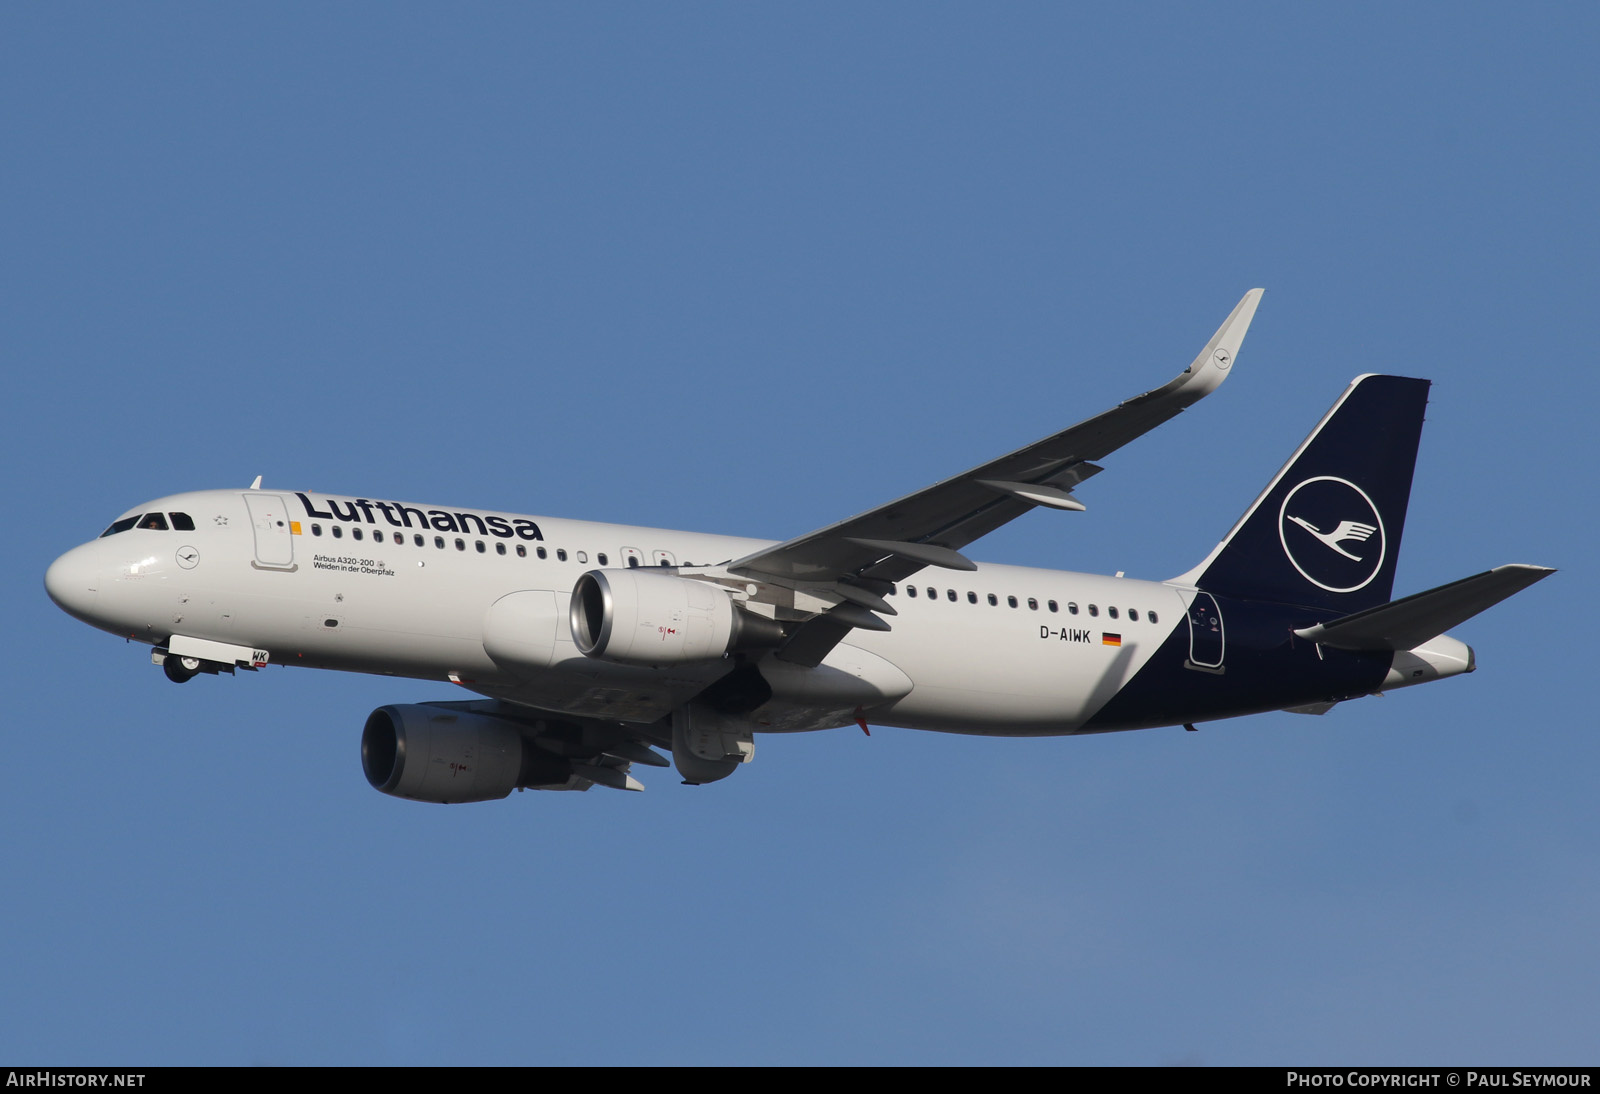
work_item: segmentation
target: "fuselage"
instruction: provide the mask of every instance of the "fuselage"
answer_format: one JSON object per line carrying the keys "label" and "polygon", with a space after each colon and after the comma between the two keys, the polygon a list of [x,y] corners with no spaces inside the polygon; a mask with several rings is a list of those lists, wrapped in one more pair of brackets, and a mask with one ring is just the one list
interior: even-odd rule
{"label": "fuselage", "polygon": [[[768,541],[304,492],[236,490],[177,494],[130,509],[100,537],[62,555],[46,575],[49,593],[67,612],[101,629],[161,648],[178,637],[257,650],[273,663],[448,681],[482,694],[550,712],[639,723],[655,722],[729,672],[728,658],[670,667],[613,663],[580,654],[568,625],[568,599],[578,577],[591,570],[651,568],[689,576],[768,546]],[[1004,735],[1045,735],[1172,724],[1349,698],[1395,684],[1389,655],[1357,654],[1294,643],[1292,631],[1330,617],[1325,611],[1220,599],[1186,585],[981,563],[970,573],[929,568],[893,587],[891,631],[854,631],[814,669],[764,659],[761,670],[773,693],[750,717],[758,731],[809,730],[865,722],[939,731]]]}

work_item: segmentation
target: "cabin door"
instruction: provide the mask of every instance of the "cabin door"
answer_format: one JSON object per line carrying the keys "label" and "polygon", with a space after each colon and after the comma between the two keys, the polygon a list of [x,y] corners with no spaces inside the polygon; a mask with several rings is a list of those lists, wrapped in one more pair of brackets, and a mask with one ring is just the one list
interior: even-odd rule
{"label": "cabin door", "polygon": [[252,521],[256,554],[255,563],[258,568],[293,569],[293,538],[287,506],[283,498],[277,495],[251,491],[243,495]]}
{"label": "cabin door", "polygon": [[1190,667],[1215,671],[1222,670],[1224,655],[1224,634],[1222,616],[1216,600],[1211,594],[1199,591],[1189,607],[1188,618],[1190,633]]}

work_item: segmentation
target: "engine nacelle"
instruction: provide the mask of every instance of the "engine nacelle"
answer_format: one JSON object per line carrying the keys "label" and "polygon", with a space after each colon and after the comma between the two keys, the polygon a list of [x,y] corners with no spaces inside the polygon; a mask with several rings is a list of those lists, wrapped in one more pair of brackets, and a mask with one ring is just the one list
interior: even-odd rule
{"label": "engine nacelle", "polygon": [[592,570],[579,577],[570,599],[570,630],[577,649],[587,656],[626,664],[659,665],[714,660],[733,650],[777,644],[783,634],[777,622],[738,610],[728,592],[716,585],[646,569]]}
{"label": "engine nacelle", "polygon": [[361,743],[362,767],[371,786],[385,793],[412,800],[443,803],[459,803],[502,799],[518,786],[541,786],[563,783],[573,774],[570,763],[525,744],[517,726],[491,716],[424,705],[390,705],[375,710],[366,720]]}

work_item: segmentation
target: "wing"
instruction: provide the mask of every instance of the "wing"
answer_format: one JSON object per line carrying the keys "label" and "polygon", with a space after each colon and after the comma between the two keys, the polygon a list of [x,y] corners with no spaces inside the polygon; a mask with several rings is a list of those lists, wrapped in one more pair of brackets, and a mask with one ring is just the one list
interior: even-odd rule
{"label": "wing", "polygon": [[1168,420],[1218,387],[1228,374],[1260,301],[1262,289],[1248,292],[1193,362],[1172,381],[1060,432],[961,474],[849,519],[729,562],[724,569],[735,576],[787,588],[800,594],[790,610],[806,614],[777,656],[801,664],[816,664],[851,628],[890,629],[876,613],[895,614],[882,595],[890,586],[929,565],[961,570],[975,569],[959,549],[1039,505],[1074,511],[1085,507],[1071,495],[1076,486],[1102,469],[1093,463]]}

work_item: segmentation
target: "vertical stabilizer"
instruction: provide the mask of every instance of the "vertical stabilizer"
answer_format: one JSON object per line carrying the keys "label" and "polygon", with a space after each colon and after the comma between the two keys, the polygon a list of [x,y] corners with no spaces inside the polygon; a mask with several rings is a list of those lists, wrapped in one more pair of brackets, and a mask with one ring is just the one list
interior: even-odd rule
{"label": "vertical stabilizer", "polygon": [[1389,602],[1429,388],[1428,380],[1369,374],[1355,380],[1217,548],[1198,567],[1176,580],[1222,595],[1354,612]]}

